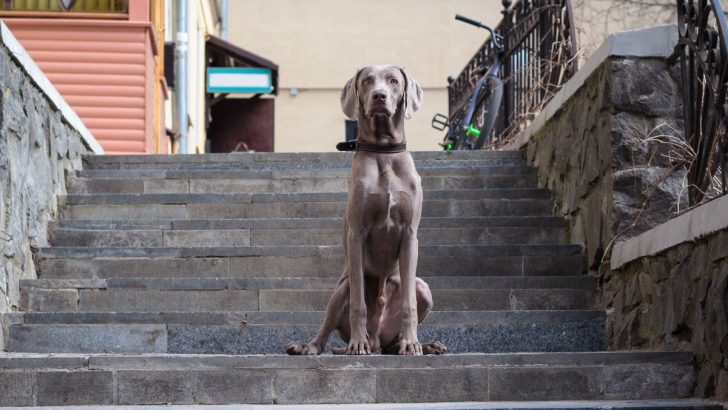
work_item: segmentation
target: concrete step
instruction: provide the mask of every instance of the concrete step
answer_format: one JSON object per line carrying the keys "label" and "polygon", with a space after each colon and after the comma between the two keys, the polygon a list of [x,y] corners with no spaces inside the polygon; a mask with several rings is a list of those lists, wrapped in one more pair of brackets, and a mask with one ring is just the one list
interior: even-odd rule
{"label": "concrete step", "polygon": [[[349,177],[351,170],[349,166],[338,168],[314,169],[184,169],[177,170],[145,168],[139,169],[132,168],[120,169],[90,169],[78,170],[75,175],[79,178],[98,179],[204,179],[212,180],[219,179],[285,179]],[[503,165],[489,165],[474,167],[468,162],[446,164],[450,166],[438,166],[432,165],[427,167],[421,166],[417,169],[419,175],[424,178],[428,177],[467,176],[519,176],[530,177],[535,176],[535,170],[522,163]]]}
{"label": "concrete step", "polygon": [[[333,229],[338,228],[343,230],[343,217],[335,218],[268,218],[232,219],[172,220],[168,219],[152,220],[63,220],[49,222],[49,230],[64,229],[97,230],[138,230],[153,229],[162,230],[259,229]],[[517,217],[468,217],[464,218],[450,217],[424,217],[420,223],[420,229],[427,229],[444,228],[448,229],[463,228],[503,228],[526,227],[566,228],[564,219],[560,217],[524,216]]]}
{"label": "concrete step", "polygon": [[2,397],[6,405],[99,405],[267,403],[276,404],[435,402],[462,401],[613,400],[681,399],[690,397],[693,382],[692,355],[683,353],[594,352],[588,353],[497,354],[466,354],[431,357],[382,356],[360,357],[338,356],[290,357],[280,355],[252,356],[108,355],[65,355],[59,356],[6,354],[0,357],[0,376],[13,386],[12,395]]}
{"label": "concrete step", "polygon": [[[162,168],[167,169],[201,167],[236,167],[259,168],[277,166],[283,168],[303,168],[318,167],[323,168],[335,166],[350,166],[354,153],[328,152],[322,153],[242,153],[191,155],[122,155],[110,157],[104,156],[87,156],[83,158],[84,169],[125,169]],[[523,152],[518,151],[480,151],[451,153],[443,152],[413,152],[412,156],[417,165],[424,166],[432,164],[455,163],[459,162],[476,163],[480,162],[493,163],[500,161],[510,161],[515,162],[524,160]]]}
{"label": "concrete step", "polygon": [[[20,279],[20,288],[29,290],[99,289],[119,290],[124,289],[153,290],[224,290],[273,289],[324,290],[333,289],[338,281],[338,277],[258,277],[236,278],[216,277],[210,278],[184,277],[162,278],[142,278],[76,279]],[[546,276],[478,277],[436,276],[422,278],[433,289],[596,289],[597,278],[590,276]]]}
{"label": "concrete step", "polygon": [[[184,194],[90,194],[68,195],[59,198],[59,202],[68,205],[80,205],[84,204],[107,205],[127,204],[131,205],[152,204],[204,204],[281,203],[288,203],[347,202],[348,192],[314,192],[312,193],[249,193],[227,194],[194,193]],[[457,189],[425,191],[423,195],[425,203],[434,200],[464,201],[490,199],[507,199],[511,200],[522,199],[550,199],[550,193],[547,189],[527,188],[495,188],[493,189]]]}
{"label": "concrete step", "polygon": [[[83,229],[55,229],[50,232],[50,245],[57,246],[124,247],[231,246],[319,245],[326,246],[343,244],[343,222],[339,220],[336,227],[320,229],[313,228],[255,229],[235,229],[229,226],[224,229],[178,229],[174,230],[152,229],[121,230]],[[420,245],[465,245],[476,244],[483,245],[506,244],[566,244],[566,229],[562,227],[493,227],[491,228],[420,228],[417,235]]]}
{"label": "concrete step", "polygon": [[[207,325],[319,325],[324,319],[324,311],[267,312],[263,311],[183,312],[160,311],[156,312],[15,312],[6,314],[10,317],[10,324],[56,324],[60,325],[119,324],[174,324]],[[532,311],[523,310],[473,311],[442,311],[434,310],[428,315],[424,323],[433,325],[474,324],[491,325],[529,323],[584,323],[591,322],[604,324],[605,312],[601,310]]]}
{"label": "concrete step", "polygon": [[[180,252],[188,254],[188,257],[152,257],[154,249],[149,248],[131,249],[122,252],[140,251],[148,257],[107,257],[90,259],[89,256],[119,252],[119,248],[50,248],[43,253],[48,256],[55,252],[55,258],[41,258],[39,277],[43,279],[76,278],[136,278],[143,277],[162,278],[195,277],[199,278],[292,277],[339,277],[344,261],[342,250],[335,248],[319,248],[311,254],[284,254],[286,247],[265,248],[281,250],[276,254],[239,256],[213,256],[215,248],[190,248]],[[492,247],[492,253],[467,256],[428,254],[420,251],[418,262],[418,276],[581,276],[585,270],[582,254],[554,254],[547,251],[531,254],[498,254],[498,250],[505,251],[514,247]],[[240,253],[251,248],[231,249],[229,253]],[[194,251],[201,255],[193,257]],[[69,257],[58,257],[65,253]],[[208,253],[207,257],[199,256]]]}
{"label": "concrete step", "polygon": [[[100,313],[78,312],[58,312],[26,313],[9,325],[7,350],[19,352],[75,353],[81,352],[219,354],[244,354],[281,353],[291,340],[311,340],[323,319],[323,312],[114,312]],[[570,310],[566,311],[433,311],[417,329],[421,341],[439,340],[446,344],[450,352],[534,352],[557,351],[596,351],[604,349],[604,311]],[[338,335],[334,333],[328,346],[344,346]]]}
{"label": "concrete step", "polygon": [[[717,403],[696,399],[676,399],[670,400],[580,400],[556,401],[530,401],[488,402],[480,401],[458,402],[408,403],[367,403],[366,408],[372,410],[522,410],[668,410],[723,410],[723,406]],[[293,404],[285,406],[287,410],[362,410],[362,404]],[[222,406],[206,406],[212,410],[264,410],[281,409],[281,404],[230,404]],[[163,410],[199,410],[199,405],[180,404],[176,405],[164,404]],[[149,405],[108,405],[103,408],[114,408],[122,410],[150,410]],[[64,406],[63,410],[88,410],[89,406]],[[27,408],[39,410],[55,410],[55,407],[45,406],[35,406]]]}
{"label": "concrete step", "polygon": [[[324,152],[241,152],[173,155],[159,154],[155,155],[137,154],[108,156],[90,155],[83,156],[84,164],[99,163],[132,163],[155,162],[163,163],[184,162],[215,162],[265,161],[270,160],[285,162],[308,161],[323,161],[342,158],[352,158],[356,153],[349,152],[328,151]],[[516,159],[523,158],[523,152],[516,150],[505,150],[453,151],[409,151],[415,160],[441,160],[454,159],[463,160],[470,159],[501,158]]]}
{"label": "concrete step", "polygon": [[[351,160],[347,158],[340,158],[324,161],[280,161],[276,160],[224,162],[203,160],[198,162],[152,162],[128,163],[84,164],[84,169],[91,170],[118,170],[133,169],[138,170],[142,169],[176,171],[199,170],[222,170],[226,171],[243,170],[267,170],[271,171],[280,170],[318,170],[351,169]],[[477,167],[506,166],[526,166],[525,160],[520,158],[486,158],[482,159],[439,159],[414,160],[416,169],[437,168],[461,168],[466,166]]]}
{"label": "concrete step", "polygon": [[[631,400],[627,401],[611,400],[544,401],[486,402],[481,401],[459,402],[425,403],[408,404],[404,403],[367,403],[366,408],[372,410],[515,410],[627,410],[635,409],[648,410],[682,409],[699,410],[724,410],[720,404],[697,399],[675,399],[673,400]],[[285,406],[290,410],[358,410],[362,409],[362,404],[300,404]],[[263,410],[282,407],[277,404],[260,404],[256,405],[225,405],[224,410]],[[197,410],[196,405],[165,405],[164,410]],[[122,406],[126,410],[146,410],[141,406]],[[64,407],[65,410],[86,410],[81,406],[74,407]],[[36,407],[36,409],[42,409],[53,410],[49,408]]]}
{"label": "concrete step", "polygon": [[[89,204],[65,205],[61,207],[60,219],[105,220],[163,220],[174,219],[181,220],[273,218],[343,218],[346,207],[346,201],[336,202],[294,202],[252,203],[248,202],[236,203],[197,203],[141,204]],[[425,201],[422,212],[424,218],[477,217],[552,216],[552,202],[548,199],[511,199],[495,198],[493,199],[463,200],[442,199]]]}
{"label": "concrete step", "polygon": [[[45,247],[40,250],[42,258],[107,258],[111,257],[122,258],[149,258],[254,257],[276,256],[289,257],[343,256],[343,246],[317,246],[301,245],[299,246],[259,246],[237,247],[149,247],[145,248],[101,247]],[[543,256],[547,257],[568,256],[574,256],[581,257],[582,245],[528,245],[514,244],[511,245],[419,245],[419,254],[428,257],[459,257],[463,259],[475,259],[485,257],[508,256]]]}
{"label": "concrete step", "polygon": [[[127,289],[28,289],[23,293],[27,300],[22,303],[21,309],[32,312],[145,312],[166,311],[189,312],[222,311],[275,311],[279,312],[302,311],[324,311],[333,289],[231,289],[209,290],[149,290]],[[440,289],[431,289],[435,310],[444,311],[511,310],[580,310],[593,308],[595,301],[594,289]]]}
{"label": "concrete step", "polygon": [[[343,175],[335,177],[269,178],[251,179],[209,178],[205,177],[196,179],[148,179],[144,178],[124,179],[92,179],[82,178],[72,179],[69,188],[69,194],[99,194],[110,193],[145,194],[184,193],[251,193],[284,192],[300,193],[311,192],[346,192],[348,189],[349,175]],[[514,188],[535,188],[537,184],[535,175],[519,176],[435,176],[422,178],[422,186],[424,190]]]}

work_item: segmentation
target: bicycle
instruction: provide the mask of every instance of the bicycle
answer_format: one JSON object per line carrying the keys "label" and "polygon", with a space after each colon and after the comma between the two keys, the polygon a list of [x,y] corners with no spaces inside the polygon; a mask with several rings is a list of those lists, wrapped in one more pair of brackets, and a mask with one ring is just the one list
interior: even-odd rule
{"label": "bicycle", "polygon": [[[476,21],[460,15],[456,15],[455,19],[489,31],[492,45],[497,51],[496,56],[490,66],[484,63],[478,73],[480,76],[468,99],[468,103],[459,109],[449,118],[442,114],[436,114],[432,120],[432,127],[440,131],[448,130],[441,145],[445,151],[460,150],[475,150],[482,149],[488,139],[492,134],[503,96],[503,83],[500,78],[501,62],[502,55],[505,49],[502,36],[488,26]],[[467,110],[463,117],[463,109]]]}

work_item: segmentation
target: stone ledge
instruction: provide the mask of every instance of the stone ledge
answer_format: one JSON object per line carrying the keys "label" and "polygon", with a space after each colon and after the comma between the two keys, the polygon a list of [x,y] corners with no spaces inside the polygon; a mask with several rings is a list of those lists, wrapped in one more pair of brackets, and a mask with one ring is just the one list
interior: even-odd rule
{"label": "stone ledge", "polygon": [[73,109],[68,104],[55,87],[32,59],[25,49],[18,41],[4,22],[0,19],[0,43],[6,47],[15,59],[41,91],[58,110],[71,127],[78,131],[84,141],[92,152],[98,155],[104,154],[104,150],[86,127]]}
{"label": "stone ledge", "polygon": [[700,206],[680,216],[626,241],[616,243],[611,256],[611,269],[616,270],[630,262],[646,256],[652,256],[683,243],[693,241],[722,230],[728,229],[728,196],[724,196]]}
{"label": "stone ledge", "polygon": [[664,25],[641,29],[615,33],[611,34],[603,44],[589,57],[585,63],[544,108],[515,140],[502,149],[507,150],[516,150],[524,148],[532,137],[539,132],[544,125],[557,113],[561,110],[564,104],[571,99],[599,67],[610,57],[620,57],[665,58],[671,55],[678,38],[677,27],[673,25]]}

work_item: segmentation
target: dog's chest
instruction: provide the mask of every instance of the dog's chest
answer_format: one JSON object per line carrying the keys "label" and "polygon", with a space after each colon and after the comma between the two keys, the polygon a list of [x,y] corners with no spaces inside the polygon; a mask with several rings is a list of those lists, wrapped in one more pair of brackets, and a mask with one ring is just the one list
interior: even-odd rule
{"label": "dog's chest", "polygon": [[376,211],[373,220],[375,226],[386,229],[396,229],[404,225],[411,224],[419,187],[417,181],[410,174],[400,175],[390,169],[380,173],[378,182],[369,193],[370,206]]}

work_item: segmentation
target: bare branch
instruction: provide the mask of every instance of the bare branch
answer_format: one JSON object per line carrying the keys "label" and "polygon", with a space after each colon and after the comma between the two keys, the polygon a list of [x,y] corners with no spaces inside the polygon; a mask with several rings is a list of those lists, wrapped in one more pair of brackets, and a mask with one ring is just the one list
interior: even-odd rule
{"label": "bare branch", "polygon": [[10,234],[2,230],[0,230],[0,240],[4,241],[9,242],[13,240],[13,236]]}

